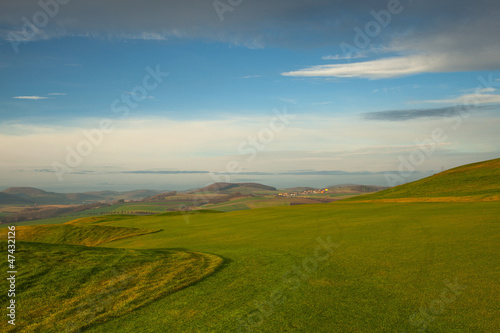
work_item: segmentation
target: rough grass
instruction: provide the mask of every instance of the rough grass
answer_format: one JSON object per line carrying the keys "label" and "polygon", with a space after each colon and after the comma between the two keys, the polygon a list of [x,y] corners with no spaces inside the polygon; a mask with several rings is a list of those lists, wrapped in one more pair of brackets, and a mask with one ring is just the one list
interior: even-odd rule
{"label": "rough grass", "polygon": [[[16,260],[18,268],[16,292],[16,327],[7,324],[7,319],[0,321],[0,332],[77,332],[134,311],[156,300],[194,283],[214,272],[222,264],[222,259],[214,255],[192,252],[168,250],[129,250],[21,242],[17,242]],[[9,301],[6,292],[0,294],[0,302],[3,306]],[[7,279],[2,279],[2,290],[8,290]],[[2,248],[6,248],[6,242],[0,242]]]}
{"label": "rough grass", "polygon": [[457,167],[423,179],[372,194],[358,196],[348,200],[352,201],[386,200],[407,198],[406,202],[413,201],[496,201],[500,200],[500,159],[491,160]]}
{"label": "rough grass", "polygon": [[[15,225],[18,226],[42,225],[57,224],[62,224],[70,221],[76,218],[74,217],[60,217],[56,218],[44,219],[39,220],[20,222],[16,222]],[[0,229],[8,228],[6,227],[12,224],[10,224],[0,224]]]}
{"label": "rough grass", "polygon": [[[22,226],[16,228],[16,239],[20,241],[28,241],[45,243],[83,245],[88,246],[94,246],[124,238],[136,236],[158,231],[161,229],[143,229],[133,228],[113,227],[93,225],[83,225],[61,224],[59,225]],[[8,230],[3,228],[0,232],[0,239],[4,239]]]}

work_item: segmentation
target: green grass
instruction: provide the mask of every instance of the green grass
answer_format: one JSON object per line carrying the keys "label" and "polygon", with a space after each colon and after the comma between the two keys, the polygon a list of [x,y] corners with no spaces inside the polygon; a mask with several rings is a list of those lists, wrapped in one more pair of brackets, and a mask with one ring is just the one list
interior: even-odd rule
{"label": "green grass", "polygon": [[[58,244],[68,244],[77,245],[94,246],[124,238],[142,235],[148,233],[161,231],[158,229],[144,229],[132,228],[114,227],[95,225],[83,225],[62,224],[58,225],[45,225],[16,227],[16,240]],[[5,238],[8,230],[3,228],[0,232],[0,238]]]}
{"label": "green grass", "polygon": [[[247,321],[250,315],[258,319],[255,302],[270,302],[273,292],[280,291],[283,295],[281,304],[272,303],[272,310],[267,311],[261,324],[254,327],[254,332],[417,332],[409,317],[441,296],[446,280],[456,280],[467,288],[429,324],[429,332],[497,332],[500,328],[498,320],[499,273],[500,265],[498,254],[500,205],[496,202],[452,203],[353,203],[337,202],[330,204],[277,207],[217,214],[197,213],[168,213],[151,216],[110,216],[80,220],[76,225],[156,229],[160,232],[122,239],[101,246],[132,250],[180,248],[195,252],[212,253],[226,259],[223,268],[218,273],[190,287],[168,295],[135,310],[101,322],[90,323],[85,332],[236,332],[242,320]],[[283,280],[283,274],[301,266],[306,258],[314,257],[317,244],[316,237],[329,238],[340,245],[328,259],[318,263],[318,269],[296,280]],[[48,293],[56,276],[31,283]],[[46,270],[62,267],[72,268],[62,261],[44,263]],[[55,329],[57,322],[70,314],[62,312],[56,321],[51,319]],[[27,269],[34,264],[19,259],[19,263]],[[101,266],[106,260],[85,264]],[[63,311],[60,305],[54,305],[53,311]],[[113,296],[113,304],[119,303],[119,296]],[[26,317],[20,318],[30,323],[37,322]],[[72,285],[71,289],[78,293],[79,287]],[[60,247],[60,253],[66,253],[66,247]],[[146,276],[141,282],[147,284]]]}
{"label": "green grass", "polygon": [[[18,242],[16,254],[18,269],[16,284],[16,326],[7,325],[7,319],[0,321],[0,332],[78,332],[82,329],[100,324],[146,306],[156,300],[195,283],[212,273],[221,265],[222,259],[213,255],[174,250],[147,250],[143,251],[22,242]],[[6,292],[0,295],[1,305],[6,304],[9,300]],[[2,278],[2,290],[8,291],[8,281]],[[6,248],[6,242],[0,242],[2,248]]]}
{"label": "green grass", "polygon": [[[286,299],[280,304],[273,303],[261,324],[254,327],[254,332],[416,332],[418,328],[410,323],[410,316],[439,298],[447,280],[456,281],[467,288],[452,303],[447,304],[442,314],[429,323],[429,332],[499,332],[498,309],[500,259],[498,255],[500,205],[496,202],[452,203],[419,203],[399,204],[338,202],[331,204],[277,207],[219,214],[201,214],[186,216],[158,216],[136,217],[105,223],[110,226],[161,228],[161,232],[116,241],[107,246],[132,249],[181,248],[216,254],[227,260],[223,270],[194,286],[170,295],[132,313],[90,328],[88,332],[236,332],[241,322],[251,316],[258,319],[255,302],[270,302],[273,292],[281,291]],[[282,277],[287,272],[301,266],[305,259],[314,256],[318,237],[329,238],[340,245],[328,259],[319,263],[317,270],[293,282]]]}
{"label": "green grass", "polygon": [[217,204],[209,204],[202,206],[202,208],[216,210],[224,212],[252,209],[282,206],[290,206],[290,201],[299,200],[301,198],[278,198],[274,196],[256,196],[254,197],[249,197],[241,198]]}
{"label": "green grass", "polygon": [[232,204],[224,204],[202,207],[217,210],[223,212],[236,211],[241,210],[245,210],[250,209],[246,204],[242,203],[236,203]]}
{"label": "green grass", "polygon": [[356,197],[350,200],[356,201],[359,200],[375,200],[409,198],[436,198],[440,197],[451,198],[462,198],[469,197],[473,200],[500,200],[500,159],[491,160],[467,165],[451,169],[421,180],[375,193]]}
{"label": "green grass", "polygon": [[285,200],[272,198],[272,199],[261,201],[252,202],[247,204],[248,207],[253,209],[256,208],[265,208],[269,207],[286,206],[290,206],[290,202],[289,202]]}
{"label": "green grass", "polygon": [[6,228],[10,225],[21,226],[42,225],[57,224],[62,224],[75,219],[75,217],[73,216],[64,216],[66,217],[62,217],[45,219],[30,221],[19,222],[7,224],[0,224],[0,229],[5,228]]}
{"label": "green grass", "polygon": [[[75,241],[96,244],[97,248],[74,247],[33,243],[25,246],[41,246],[19,255],[18,264],[23,273],[19,276],[21,296],[19,320],[27,325],[45,324],[44,328],[30,328],[25,331],[60,332],[63,323],[74,321],[84,326],[84,332],[411,332],[500,332],[500,259],[498,247],[500,243],[500,201],[480,201],[500,194],[496,160],[489,162],[448,171],[440,175],[394,189],[395,198],[415,198],[427,189],[431,198],[472,197],[463,202],[359,202],[343,201],[325,204],[276,207],[219,213],[211,211],[176,212],[147,216],[113,215],[81,219],[61,226],[35,227],[23,237],[33,240],[39,237],[51,242]],[[214,254],[225,260],[219,271],[189,287],[170,293],[161,294],[162,288],[154,290],[163,275],[178,271],[167,264],[177,262],[169,257],[157,258],[164,250]],[[66,297],[80,303],[83,295],[106,293],[109,265],[121,268],[124,276],[133,276],[140,287],[113,294],[102,313],[106,316],[101,320],[88,320],[85,309],[66,302]],[[204,265],[172,277],[171,284],[182,278],[211,274],[220,260],[205,272]],[[328,253],[321,248],[318,238],[335,244]],[[163,272],[154,277],[146,274],[155,274],[158,263],[164,263]],[[99,230],[89,228],[101,228],[105,241],[91,235]],[[129,304],[139,304],[144,297],[147,302],[127,311]],[[145,263],[133,264],[137,254]],[[120,232],[127,238],[113,238]],[[157,232],[143,233],[131,228]],[[124,262],[116,261],[113,256],[120,256]],[[0,294],[3,303],[7,296]],[[51,309],[44,301],[50,300]]]}
{"label": "green grass", "polygon": [[143,203],[135,204],[137,203],[124,204],[117,207],[112,210],[114,212],[165,212],[171,209],[179,208],[185,206],[192,205],[192,201],[165,201],[167,202],[149,203]]}

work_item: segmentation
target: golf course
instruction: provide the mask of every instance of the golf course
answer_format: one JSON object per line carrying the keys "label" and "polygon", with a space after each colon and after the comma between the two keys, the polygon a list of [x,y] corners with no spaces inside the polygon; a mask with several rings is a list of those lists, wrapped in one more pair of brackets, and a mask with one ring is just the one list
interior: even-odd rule
{"label": "golf course", "polygon": [[[70,222],[21,226],[16,226],[16,326],[8,325],[5,319],[0,322],[1,332],[363,332],[500,332],[500,158],[451,169],[421,180],[378,192],[329,203],[269,207],[226,212],[203,210],[188,212],[169,212],[147,216],[113,215],[81,218]],[[1,228],[2,248],[7,248],[7,228]],[[5,310],[8,305],[7,292],[1,292],[0,301]],[[8,280],[3,279],[3,290],[9,290]]]}

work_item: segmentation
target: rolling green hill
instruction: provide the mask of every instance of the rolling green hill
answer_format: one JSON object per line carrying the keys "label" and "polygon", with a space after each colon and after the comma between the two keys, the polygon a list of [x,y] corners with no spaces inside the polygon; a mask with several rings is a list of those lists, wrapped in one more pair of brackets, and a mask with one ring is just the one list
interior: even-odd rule
{"label": "rolling green hill", "polygon": [[0,204],[3,205],[13,204],[16,205],[26,205],[33,204],[33,201],[8,193],[0,192]]}
{"label": "rolling green hill", "polygon": [[430,177],[375,193],[356,197],[347,200],[354,201],[376,200],[417,201],[466,201],[489,200],[500,200],[500,159],[495,159],[462,166],[445,171]]}
{"label": "rolling green hill", "polygon": [[[498,201],[484,201],[498,195],[498,161],[494,160],[453,169],[413,184],[419,190],[411,189],[412,183],[394,199],[466,197],[467,201],[419,202],[364,202],[338,201],[334,203],[275,207],[221,213],[203,212],[190,213],[179,212],[145,216],[111,216],[86,218],[60,225],[61,234],[37,228],[19,233],[26,240],[56,242],[88,240],[97,247],[19,242],[19,248],[27,251],[19,254],[19,289],[24,308],[19,310],[20,332],[61,332],[71,323],[87,332],[345,332],[500,332],[499,308],[500,304],[500,258],[498,254],[500,231],[500,205]],[[135,283],[108,294],[110,281],[120,267],[117,282],[133,276]],[[105,243],[91,235],[92,229],[81,230],[79,234],[71,230],[78,228],[103,228]],[[126,236],[114,241],[112,235],[122,229]],[[134,227],[155,232],[133,235]],[[184,279],[188,288],[176,289],[176,283]],[[193,253],[212,258],[199,261]],[[92,295],[91,301],[83,301],[84,296]],[[6,300],[6,295],[0,295],[2,305]],[[98,305],[87,309],[89,303]]]}
{"label": "rolling green hill", "polygon": [[238,192],[243,194],[260,193],[272,193],[278,190],[274,187],[269,186],[256,183],[230,183],[218,182],[220,183],[215,183],[200,189],[194,190],[189,193],[234,193]]}
{"label": "rolling green hill", "polygon": [[2,192],[9,194],[14,195],[32,203],[36,202],[36,203],[40,205],[61,204],[71,204],[87,202],[93,202],[98,201],[102,198],[91,194],[79,193],[64,193],[48,192],[40,189],[28,187],[13,187],[5,190]]}

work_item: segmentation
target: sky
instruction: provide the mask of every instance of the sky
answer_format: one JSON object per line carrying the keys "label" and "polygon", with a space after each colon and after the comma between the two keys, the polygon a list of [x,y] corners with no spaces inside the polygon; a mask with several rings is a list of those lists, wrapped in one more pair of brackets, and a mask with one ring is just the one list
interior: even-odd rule
{"label": "sky", "polygon": [[187,0],[181,1],[159,0],[87,0],[18,0],[0,4],[0,187],[31,186],[58,192],[141,189],[182,190],[201,187],[218,181],[262,183],[278,187],[308,186],[319,187],[347,183],[395,186],[464,164],[500,157],[500,20],[500,3],[495,1],[419,0],[360,1],[294,0]]}

